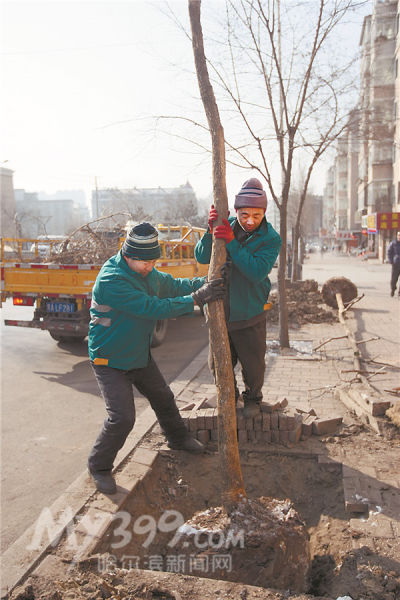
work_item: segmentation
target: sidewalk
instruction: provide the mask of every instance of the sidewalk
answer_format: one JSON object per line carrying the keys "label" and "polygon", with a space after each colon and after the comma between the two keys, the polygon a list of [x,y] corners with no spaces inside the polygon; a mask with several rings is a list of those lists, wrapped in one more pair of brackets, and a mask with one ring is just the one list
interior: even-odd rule
{"label": "sidewalk", "polygon": [[[365,429],[355,413],[347,409],[335,393],[337,386],[352,379],[356,374],[341,372],[354,369],[353,356],[346,339],[333,340],[316,351],[311,351],[324,341],[345,335],[343,326],[339,322],[331,324],[310,324],[290,332],[291,352],[281,353],[277,345],[279,334],[277,326],[267,326],[267,342],[266,370],[263,390],[264,402],[271,404],[286,397],[289,409],[299,409],[307,412],[313,409],[320,418],[343,417],[344,433],[311,438],[289,446],[291,452],[306,452],[321,453],[321,460],[339,464],[342,472],[345,501],[353,537],[353,548],[368,547],[378,553],[384,548],[392,547],[394,556],[400,557],[400,464],[398,440],[386,441],[370,430],[363,436],[357,435]],[[389,296],[390,265],[379,265],[377,261],[363,262],[351,257],[326,256],[322,259],[312,256],[303,267],[303,279],[316,279],[320,286],[332,276],[346,276],[357,285],[359,294],[365,293],[364,298],[346,313],[346,321],[358,341],[376,337],[380,339],[360,345],[362,356],[400,367],[400,298]],[[206,399],[215,404],[216,392],[208,367],[205,363],[197,374],[184,388],[178,398],[187,402]],[[386,400],[398,401],[383,391],[400,386],[399,369],[384,367],[385,374],[372,377],[371,382]],[[382,366],[367,364],[367,370],[376,371]],[[278,444],[265,444],[265,450],[273,450]],[[241,378],[239,371],[237,375],[240,389]],[[204,350],[203,359],[206,364],[207,354]],[[361,513],[361,519],[356,517],[355,512]]]}

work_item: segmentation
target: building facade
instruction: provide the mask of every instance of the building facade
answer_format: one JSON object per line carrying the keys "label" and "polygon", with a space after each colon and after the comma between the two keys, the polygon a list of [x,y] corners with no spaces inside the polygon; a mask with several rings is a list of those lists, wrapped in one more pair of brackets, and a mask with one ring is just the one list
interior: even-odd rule
{"label": "building facade", "polygon": [[54,198],[41,194],[47,199],[41,199],[40,194],[36,192],[27,192],[23,189],[17,189],[14,191],[15,199],[16,212],[15,225],[15,237],[32,238],[36,238],[40,236],[66,235],[71,233],[75,229],[86,222],[87,214],[81,212],[72,198]]}
{"label": "building facade", "polygon": [[395,91],[394,114],[394,124],[395,128],[394,139],[394,153],[393,176],[395,203],[395,212],[400,212],[400,10],[398,6],[398,11],[396,17],[396,37],[395,60]]}
{"label": "building facade", "polygon": [[15,219],[16,209],[13,182],[13,171],[6,168],[0,167],[0,196],[1,216],[0,229],[1,237],[16,237],[16,228]]}
{"label": "building facade", "polygon": [[379,219],[377,215],[395,213],[395,200],[393,180],[393,147],[395,132],[393,115],[395,104],[395,79],[396,23],[398,7],[397,1],[389,0],[375,0],[372,15],[365,18],[360,41],[362,54],[360,78],[360,98],[359,102],[360,124],[359,179],[358,192],[358,212],[368,235],[368,249],[382,260],[385,258],[387,245],[392,236],[391,230],[374,226],[365,228],[372,220],[372,216],[376,214],[375,225]]}
{"label": "building facade", "polygon": [[185,222],[190,222],[190,218],[197,215],[197,198],[191,185],[188,181],[186,184],[173,188],[133,188],[123,189],[115,188],[97,189],[92,191],[91,204],[92,220],[102,219],[105,228],[123,227],[128,220],[133,221],[151,220],[157,223],[174,224],[181,224]]}
{"label": "building facade", "polygon": [[400,128],[397,110],[399,103],[399,78],[398,69],[399,47],[399,12],[397,0],[374,0],[372,14],[364,18],[360,39],[361,53],[360,76],[360,89],[358,106],[351,113],[346,133],[338,141],[335,163],[334,194],[335,229],[336,238],[351,245],[365,246],[372,255],[385,259],[388,244],[393,237],[398,222],[400,186],[399,182],[400,160]]}

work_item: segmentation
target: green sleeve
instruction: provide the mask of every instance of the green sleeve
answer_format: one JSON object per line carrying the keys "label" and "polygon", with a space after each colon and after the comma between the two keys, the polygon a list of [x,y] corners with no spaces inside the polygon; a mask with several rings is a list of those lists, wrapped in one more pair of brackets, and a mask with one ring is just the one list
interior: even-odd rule
{"label": "green sleeve", "polygon": [[194,306],[193,299],[190,294],[192,290],[185,293],[182,288],[182,294],[177,297],[167,297],[161,298],[156,295],[150,295],[143,290],[135,289],[123,278],[117,280],[113,276],[110,282],[105,277],[99,287],[101,303],[111,306],[112,308],[128,315],[144,319],[157,320],[170,318],[193,312]]}
{"label": "green sleeve", "polygon": [[234,264],[244,276],[251,282],[255,283],[264,280],[268,275],[272,269],[275,262],[279,254],[281,245],[281,239],[279,235],[275,235],[271,240],[266,240],[264,244],[254,252],[245,245],[241,246],[239,242],[235,239],[227,244],[227,249]]}
{"label": "green sleeve", "polygon": [[195,250],[195,257],[197,261],[201,264],[209,264],[211,258],[212,244],[212,234],[208,233],[205,233],[196,245]]}

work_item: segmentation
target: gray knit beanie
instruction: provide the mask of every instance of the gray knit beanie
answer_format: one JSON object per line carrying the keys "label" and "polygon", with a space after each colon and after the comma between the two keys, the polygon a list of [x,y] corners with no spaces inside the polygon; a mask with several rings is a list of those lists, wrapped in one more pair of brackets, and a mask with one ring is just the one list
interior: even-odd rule
{"label": "gray knit beanie", "polygon": [[267,199],[266,194],[260,181],[256,178],[251,178],[244,183],[239,193],[235,197],[234,209],[249,207],[260,208],[266,210],[267,206]]}
{"label": "gray knit beanie", "polygon": [[132,228],[128,233],[122,247],[122,254],[130,258],[138,260],[147,261],[157,259],[161,257],[161,251],[158,240],[158,232],[151,224],[144,222]]}

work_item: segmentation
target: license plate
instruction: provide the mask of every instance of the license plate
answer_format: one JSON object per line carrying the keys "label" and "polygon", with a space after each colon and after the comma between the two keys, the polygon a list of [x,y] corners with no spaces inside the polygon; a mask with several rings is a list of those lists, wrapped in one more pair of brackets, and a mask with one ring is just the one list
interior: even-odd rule
{"label": "license plate", "polygon": [[75,304],[71,303],[63,302],[47,302],[46,304],[46,308],[47,312],[58,313],[71,313],[75,311]]}

